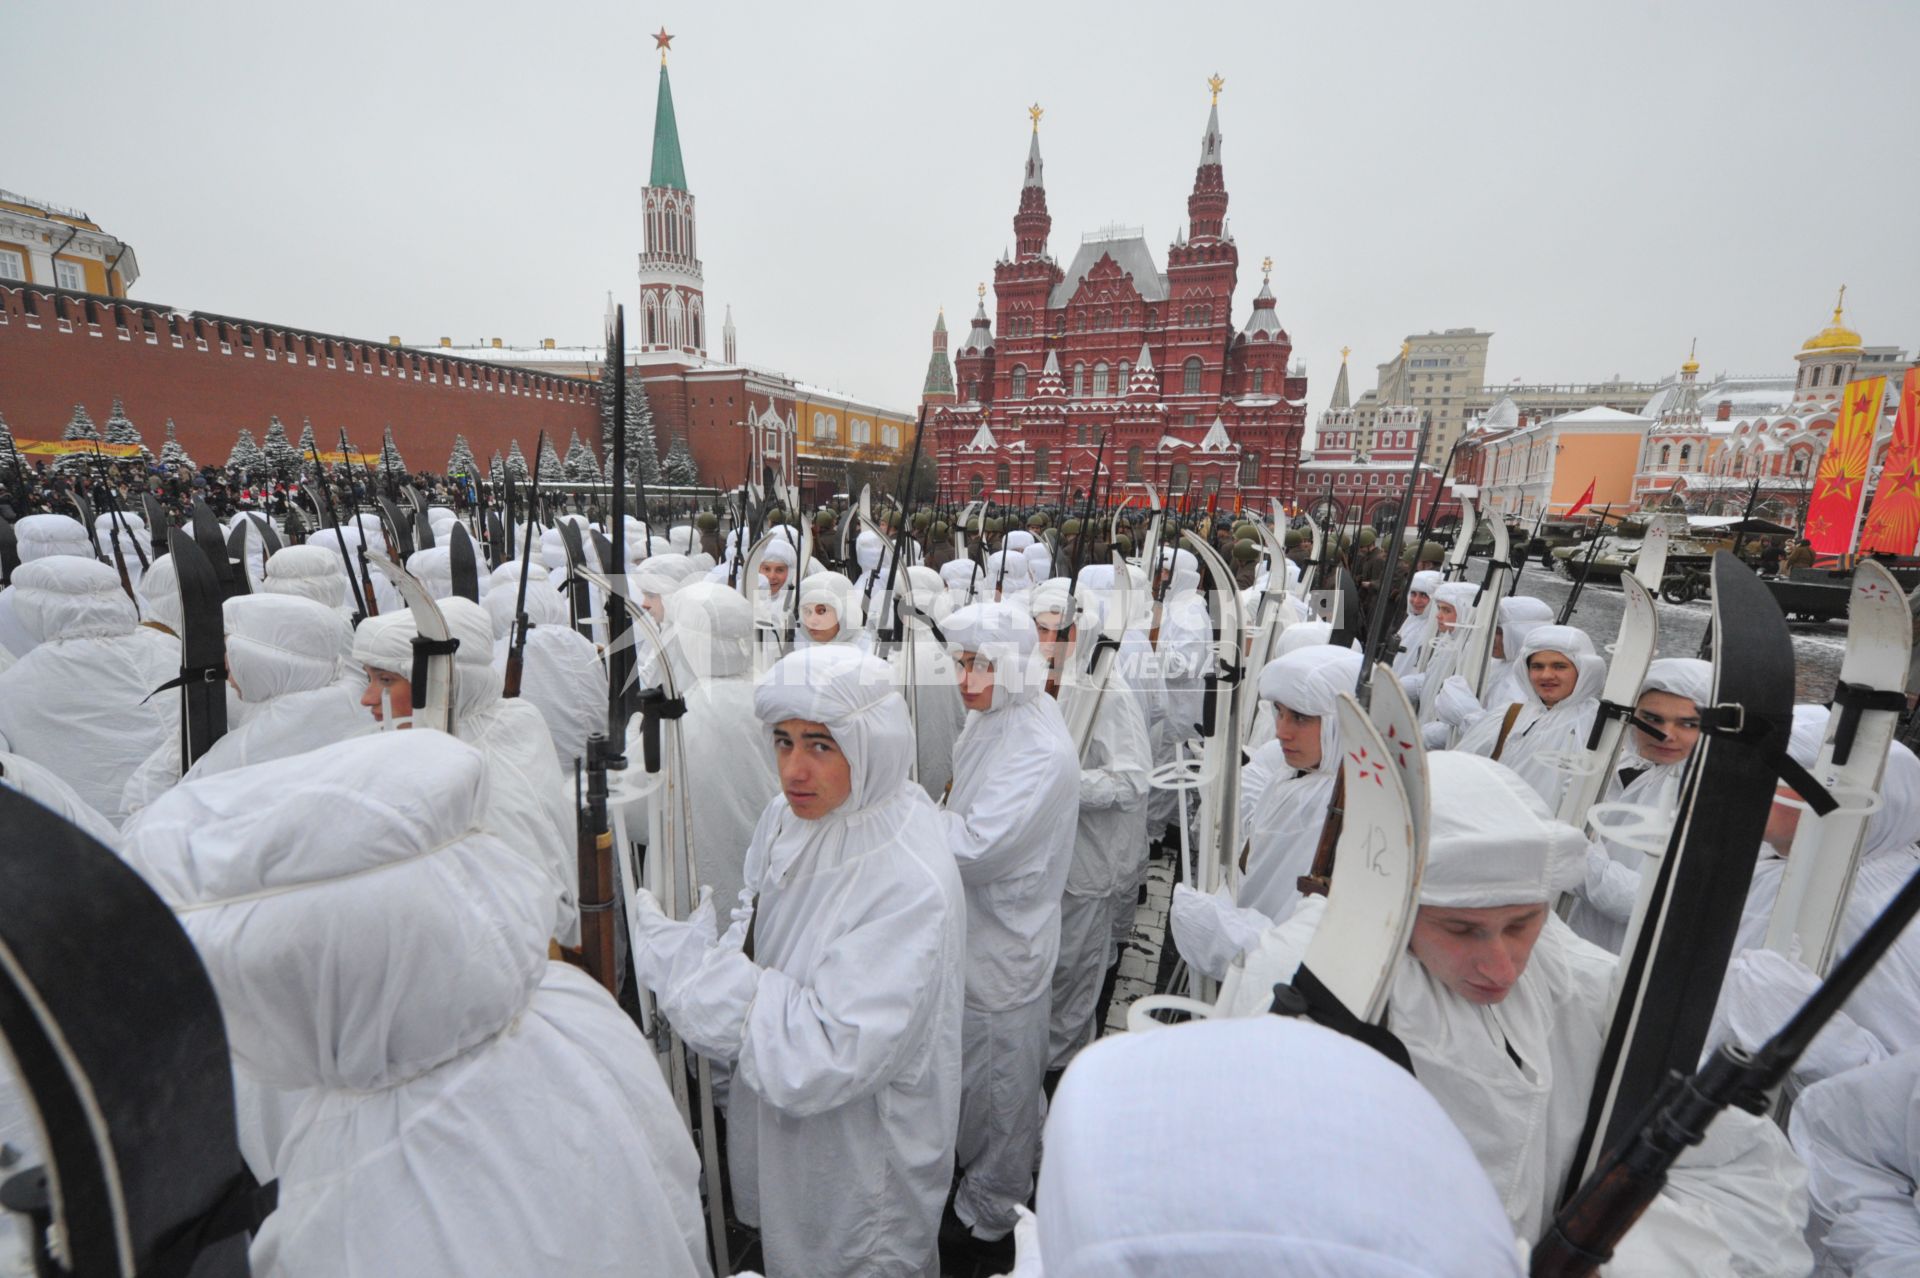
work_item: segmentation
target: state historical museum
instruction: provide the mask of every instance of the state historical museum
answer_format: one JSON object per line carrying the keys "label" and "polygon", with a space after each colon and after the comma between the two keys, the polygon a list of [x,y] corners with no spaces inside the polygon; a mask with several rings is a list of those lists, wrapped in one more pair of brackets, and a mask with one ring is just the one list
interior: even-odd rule
{"label": "state historical museum", "polygon": [[1169,246],[1164,272],[1138,229],[1113,228],[1086,235],[1065,271],[1048,251],[1050,224],[1038,135],[1040,108],[1031,108],[1034,127],[1014,226],[1016,250],[994,265],[995,316],[989,319],[983,293],[970,330],[948,369],[941,326],[923,398],[931,420],[943,502],[985,499],[1022,506],[1082,500],[1102,438],[1107,440],[1100,499],[1146,498],[1146,484],[1225,509],[1293,497],[1305,420],[1306,377],[1291,367],[1292,342],[1278,317],[1268,277],[1264,278],[1244,326],[1236,329],[1232,316],[1239,252],[1225,228],[1228,198],[1223,170],[1217,79],[1188,207],[1188,229]]}

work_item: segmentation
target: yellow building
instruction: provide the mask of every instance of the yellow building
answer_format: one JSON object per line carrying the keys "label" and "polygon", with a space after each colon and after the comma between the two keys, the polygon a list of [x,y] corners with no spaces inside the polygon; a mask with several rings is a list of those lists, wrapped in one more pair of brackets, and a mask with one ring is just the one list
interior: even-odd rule
{"label": "yellow building", "polygon": [[875,469],[904,463],[912,447],[916,420],[915,416],[803,384],[794,385],[795,433],[800,485],[804,489],[848,483],[856,467]]}
{"label": "yellow building", "polygon": [[112,297],[125,297],[140,274],[137,259],[130,245],[105,233],[85,213],[44,203],[0,189],[0,281],[28,283]]}

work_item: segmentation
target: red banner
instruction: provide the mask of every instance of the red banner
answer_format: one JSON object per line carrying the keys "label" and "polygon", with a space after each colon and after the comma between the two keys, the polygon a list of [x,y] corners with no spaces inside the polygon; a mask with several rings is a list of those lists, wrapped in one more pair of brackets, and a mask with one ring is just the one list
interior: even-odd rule
{"label": "red banner", "polygon": [[1590,505],[1594,498],[1597,484],[1597,475],[1594,480],[1590,482],[1583,494],[1573,503],[1566,513],[1566,517],[1571,517]]}
{"label": "red banner", "polygon": [[1883,552],[1904,556],[1913,554],[1920,539],[1920,366],[1906,370],[1889,450],[1866,520],[1858,550],[1864,553]]}
{"label": "red banner", "polygon": [[1843,390],[1840,414],[1817,469],[1804,531],[1817,556],[1838,556],[1850,553],[1886,384],[1885,375],[1849,382]]}

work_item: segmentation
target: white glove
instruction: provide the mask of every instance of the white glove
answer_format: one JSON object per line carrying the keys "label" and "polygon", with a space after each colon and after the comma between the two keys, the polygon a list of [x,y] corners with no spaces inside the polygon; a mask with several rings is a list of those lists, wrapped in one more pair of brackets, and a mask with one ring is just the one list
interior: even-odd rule
{"label": "white glove", "polygon": [[1212,895],[1203,894],[1183,884],[1175,884],[1171,902],[1169,923],[1177,950],[1192,968],[1218,981],[1223,978],[1229,965],[1240,955],[1257,946],[1270,921],[1257,911],[1234,906],[1224,886]]}
{"label": "white glove", "polygon": [[[1712,1043],[1730,1038],[1751,1050],[1759,1048],[1785,1024],[1821,983],[1813,972],[1795,960],[1766,949],[1742,950],[1730,964],[1714,1019]],[[1885,1058],[1887,1050],[1876,1037],[1841,1011],[1826,1025],[1793,1069],[1793,1079],[1803,1085]]]}
{"label": "white glove", "polygon": [[634,970],[640,982],[657,994],[664,994],[713,947],[716,930],[710,889],[703,887],[698,905],[686,921],[671,920],[661,908],[656,897],[646,888],[636,889],[631,946]]}

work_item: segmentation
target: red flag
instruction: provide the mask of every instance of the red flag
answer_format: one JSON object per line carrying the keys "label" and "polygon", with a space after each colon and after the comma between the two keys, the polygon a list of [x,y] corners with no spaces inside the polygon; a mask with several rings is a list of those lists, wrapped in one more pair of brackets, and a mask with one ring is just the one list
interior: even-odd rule
{"label": "red flag", "polygon": [[1569,518],[1591,504],[1595,496],[1597,477],[1589,483],[1584,493],[1572,505],[1565,514]]}
{"label": "red flag", "polygon": [[1877,375],[1848,383],[1843,391],[1840,413],[1815,474],[1804,530],[1817,556],[1848,555],[1853,549],[1854,535],[1887,379]]}
{"label": "red flag", "polygon": [[1867,516],[1859,548],[1864,553],[1879,551],[1902,555],[1912,554],[1920,537],[1920,367],[1905,372],[1889,452]]}

